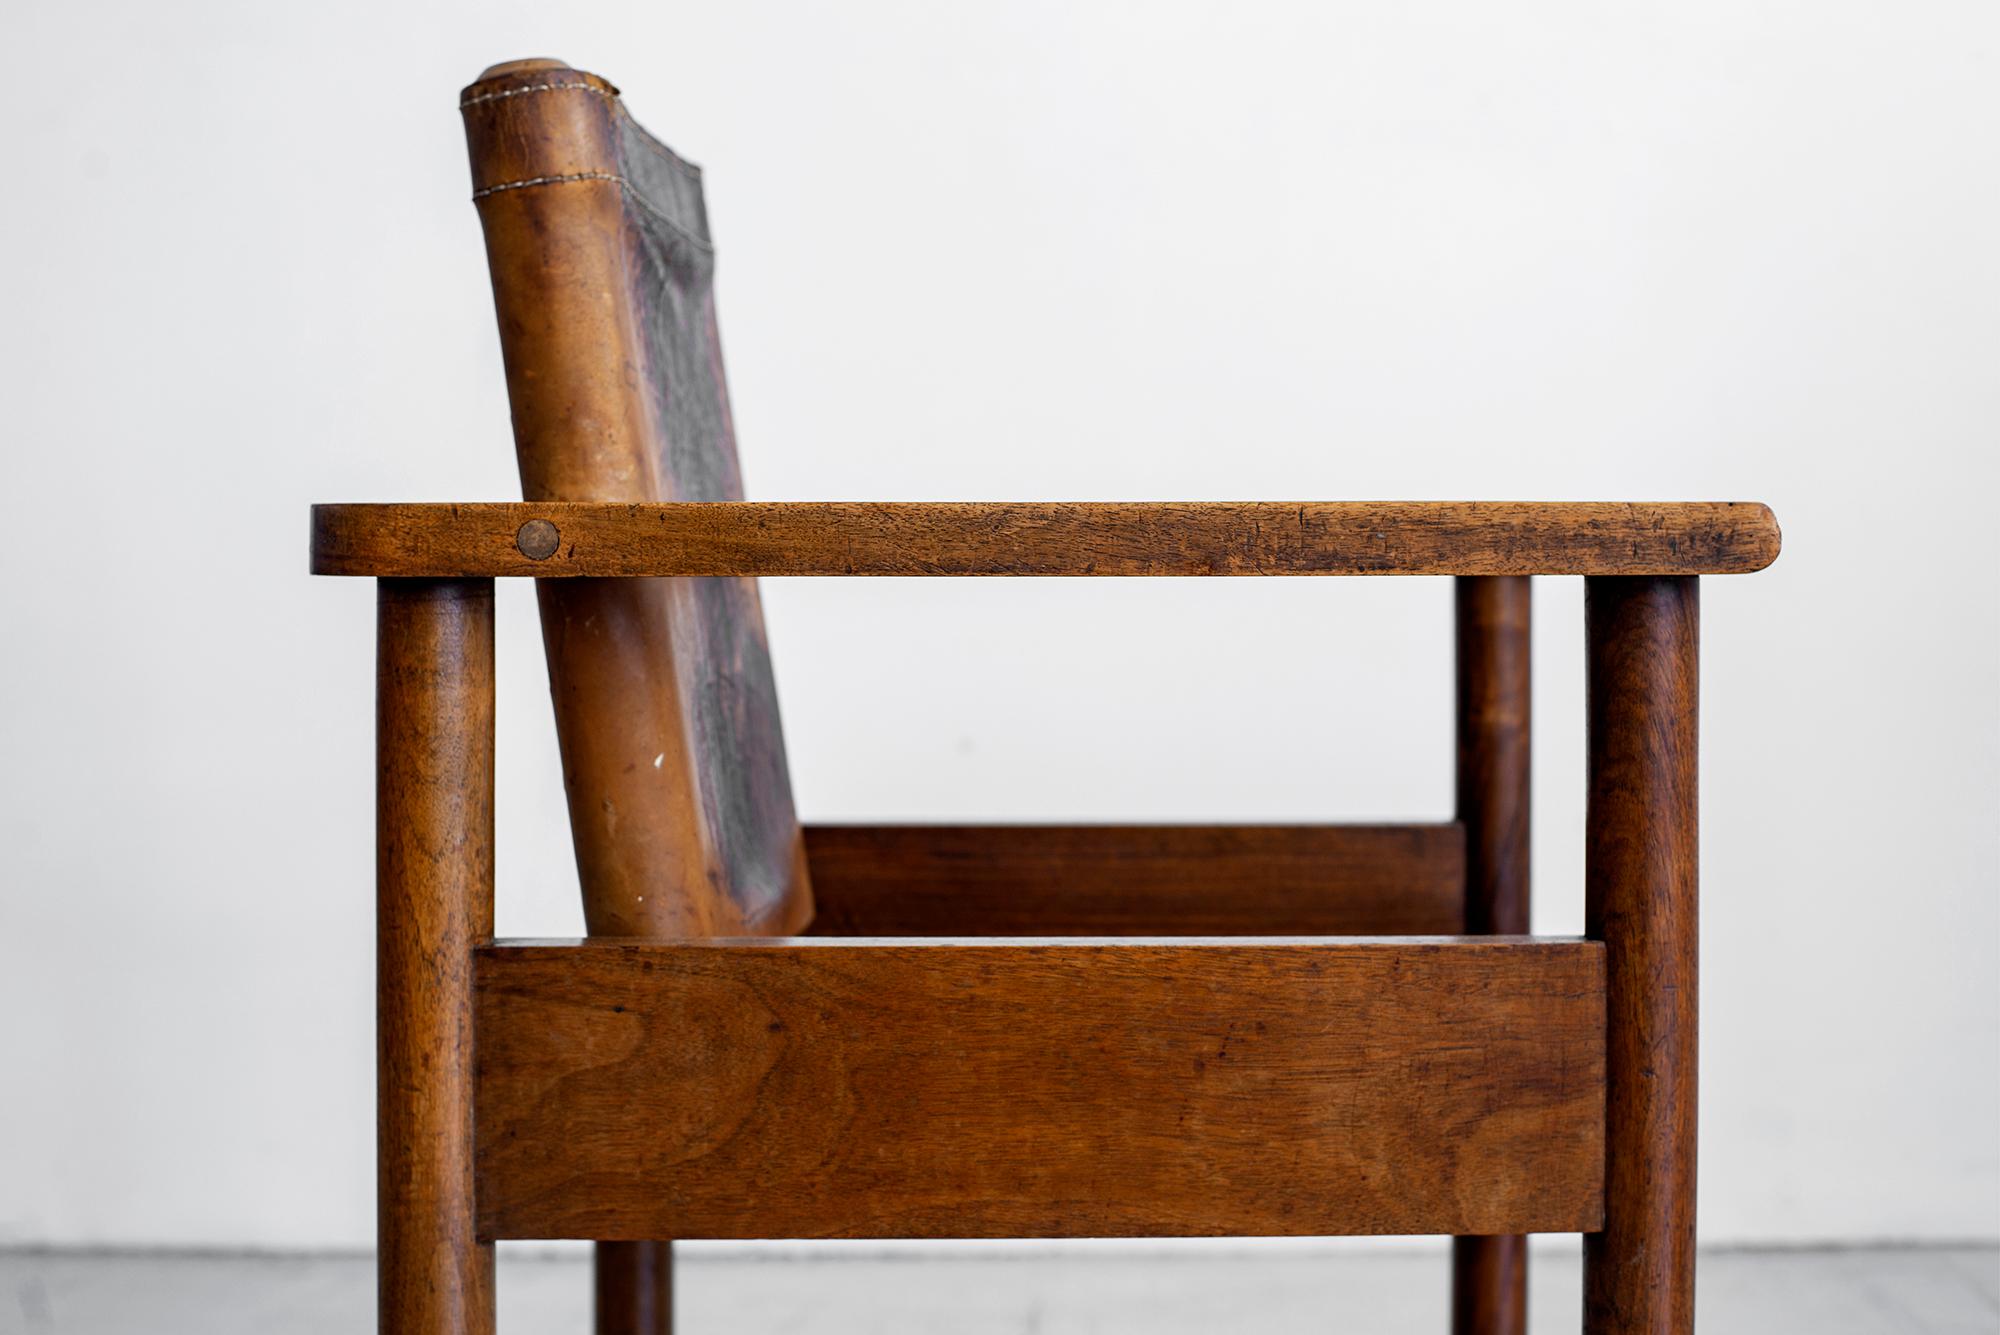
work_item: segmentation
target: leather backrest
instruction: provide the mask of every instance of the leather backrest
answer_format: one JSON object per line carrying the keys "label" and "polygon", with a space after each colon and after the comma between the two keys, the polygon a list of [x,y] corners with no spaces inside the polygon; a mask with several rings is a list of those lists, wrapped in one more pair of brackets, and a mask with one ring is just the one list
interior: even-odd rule
{"label": "leather backrest", "polygon": [[[528,500],[730,501],[744,499],[712,298],[714,260],[700,172],[638,126],[610,82],[552,60],[494,66],[461,95],[477,204],[486,236],[524,493]],[[607,935],[716,935],[797,932],[811,917],[811,896],[792,798],[757,588],[753,579],[538,580],[545,643],[589,931]]]}

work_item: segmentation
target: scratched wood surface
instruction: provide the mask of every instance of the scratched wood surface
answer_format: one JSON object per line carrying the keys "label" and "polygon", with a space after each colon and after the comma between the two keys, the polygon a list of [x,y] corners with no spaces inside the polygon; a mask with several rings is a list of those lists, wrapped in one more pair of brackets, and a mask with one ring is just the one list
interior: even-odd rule
{"label": "scratched wood surface", "polygon": [[1768,565],[1779,552],[1779,531],[1769,508],[1757,503],[1610,504],[1606,503],[844,503],[570,504],[548,503],[320,505],[313,508],[312,570],[325,575],[639,576],[931,575],[1106,576],[1221,575],[1688,575],[1750,572]]}
{"label": "scratched wood surface", "polygon": [[1435,938],[1427,940],[960,943],[819,942],[496,944],[478,952],[480,1229],[489,1238],[967,1237],[1396,1234],[1591,1230],[1602,1220],[1604,959],[1593,942]]}
{"label": "scratched wood surface", "polygon": [[1462,931],[1465,863],[1463,830],[1456,824],[1385,826],[808,825],[804,841],[817,907],[813,933],[832,936],[1435,935]]}

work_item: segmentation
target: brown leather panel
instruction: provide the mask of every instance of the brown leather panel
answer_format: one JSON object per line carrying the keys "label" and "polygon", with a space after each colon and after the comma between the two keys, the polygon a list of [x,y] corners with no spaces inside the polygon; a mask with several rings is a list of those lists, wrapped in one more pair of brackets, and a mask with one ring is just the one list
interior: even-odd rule
{"label": "brown leather panel", "polygon": [[[530,500],[663,501],[743,498],[713,303],[713,263],[699,173],[632,122],[608,81],[564,66],[520,61],[467,88],[462,98],[476,199],[485,229],[525,498]],[[811,902],[755,582],[748,579],[590,580],[538,589],[587,921],[592,934],[694,935],[798,931],[811,917]]]}
{"label": "brown leather panel", "polygon": [[[616,179],[585,179],[501,191],[478,198],[496,301],[525,500],[656,500],[661,498],[646,400],[636,389],[642,343],[638,309],[626,286],[623,191]],[[462,98],[475,190],[578,173],[617,176],[616,135],[610,101],[574,71],[559,78],[538,71],[473,85]],[[574,80],[576,87],[540,92],[532,90]]]}
{"label": "brown leather panel", "polygon": [[461,97],[471,159],[474,192],[513,188],[525,181],[591,173],[618,174],[618,89],[597,76],[563,67],[521,71],[486,79],[465,89]]}

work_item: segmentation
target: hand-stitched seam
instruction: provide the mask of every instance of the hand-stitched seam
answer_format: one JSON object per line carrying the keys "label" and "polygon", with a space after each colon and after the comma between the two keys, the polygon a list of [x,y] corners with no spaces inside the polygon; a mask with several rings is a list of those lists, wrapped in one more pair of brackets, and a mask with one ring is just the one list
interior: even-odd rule
{"label": "hand-stitched seam", "polygon": [[598,180],[616,182],[622,187],[626,185],[624,178],[618,174],[605,172],[583,172],[574,174],[551,175],[500,183],[474,191],[471,197],[476,200],[501,192],[542,185],[571,182]]}
{"label": "hand-stitched seam", "polygon": [[599,96],[616,100],[617,94],[584,82],[556,83],[552,82],[496,91],[471,97],[461,102],[459,110],[463,111],[479,104],[541,92],[564,90],[581,90]]}
{"label": "hand-stitched seam", "polygon": [[543,185],[585,181],[609,181],[617,183],[626,197],[673,231],[687,243],[705,252],[713,252],[713,244],[697,235],[650,203],[620,174],[604,172],[582,172],[572,174],[552,175],[500,183],[474,191],[470,198],[475,201],[502,192]]}

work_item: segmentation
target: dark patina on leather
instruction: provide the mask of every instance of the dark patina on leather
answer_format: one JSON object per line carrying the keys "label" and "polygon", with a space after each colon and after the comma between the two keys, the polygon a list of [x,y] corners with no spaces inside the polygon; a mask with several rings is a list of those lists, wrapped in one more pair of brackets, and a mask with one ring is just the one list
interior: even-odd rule
{"label": "dark patina on leather", "polygon": [[[498,66],[462,94],[474,189],[487,243],[526,500],[727,501],[744,499],[720,349],[713,290],[714,258],[700,172],[637,125],[608,81],[553,61]],[[811,900],[755,581],[746,578],[549,581],[538,593],[589,931],[607,935],[716,935],[797,932],[811,919]]]}

